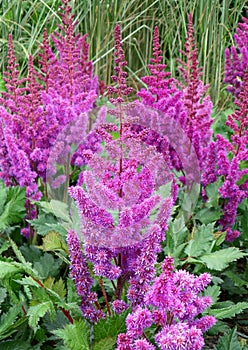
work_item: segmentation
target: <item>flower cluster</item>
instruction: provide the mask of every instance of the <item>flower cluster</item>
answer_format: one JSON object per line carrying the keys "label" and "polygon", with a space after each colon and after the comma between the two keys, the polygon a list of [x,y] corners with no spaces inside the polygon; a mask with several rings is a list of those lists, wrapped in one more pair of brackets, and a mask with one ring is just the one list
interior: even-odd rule
{"label": "flower cluster", "polygon": [[146,329],[155,324],[158,332],[155,336],[155,341],[160,349],[167,350],[202,349],[204,342],[203,333],[207,331],[216,321],[214,317],[210,316],[205,316],[197,318],[212,302],[210,297],[199,295],[210,282],[211,278],[209,274],[205,273],[197,277],[183,270],[174,271],[172,257],[167,257],[162,265],[162,272],[160,276],[156,278],[154,282],[145,295],[145,303],[144,307],[138,306],[126,319],[127,334],[119,334],[117,342],[117,350],[132,349],[142,349],[141,344],[144,343],[144,349],[155,349],[154,345],[148,341],[146,334]]}
{"label": "flower cluster", "polygon": [[[70,130],[70,135],[84,135],[88,121],[88,116],[85,112],[92,108],[97,96],[98,83],[97,78],[93,76],[92,65],[88,58],[88,45],[86,41],[86,36],[74,35],[75,27],[68,0],[62,0],[62,23],[52,37],[53,43],[59,53],[58,57],[53,53],[47,35],[45,31],[40,56],[41,74],[35,69],[32,56],[29,57],[28,72],[27,78],[20,79],[11,36],[9,36],[9,47],[7,72],[3,75],[6,87],[6,92],[1,92],[0,102],[2,106],[0,110],[0,176],[7,185],[18,185],[27,187],[27,219],[33,219],[37,213],[30,201],[40,199],[42,194],[38,186],[38,178],[46,190],[47,175],[51,175],[47,169],[50,151],[53,146],[57,149],[57,154],[52,154],[55,161],[59,158],[67,159],[69,144],[74,141],[68,138],[56,141],[57,137],[68,124],[75,121]],[[28,237],[32,235],[31,231],[25,229],[23,233]],[[62,176],[58,181],[63,182]]]}
{"label": "flower cluster", "polygon": [[234,39],[237,47],[233,46],[225,50],[225,60],[226,58],[225,67],[225,75],[224,82],[229,84],[227,90],[237,97],[241,90],[242,90],[242,86],[244,81],[245,72],[248,64],[248,18],[242,17],[243,22],[239,23],[235,36],[234,34]]}
{"label": "flower cluster", "polygon": [[92,322],[97,322],[101,318],[105,317],[105,314],[101,310],[97,309],[94,304],[98,305],[97,302],[97,297],[96,293],[92,292],[91,288],[94,282],[90,275],[88,268],[86,259],[83,254],[78,236],[73,230],[69,230],[67,237],[67,241],[69,249],[70,265],[70,275],[76,286],[77,292],[81,298],[81,307],[82,315]]}
{"label": "flower cluster", "polygon": [[247,143],[248,145],[248,65],[244,76],[244,80],[239,94],[235,101],[237,109],[233,114],[229,115],[226,124],[232,132],[231,140],[229,141],[221,135],[216,135],[216,142],[212,144],[208,151],[206,162],[206,168],[212,161],[212,164],[208,170],[204,175],[204,185],[214,182],[220,175],[223,179],[223,184],[219,189],[219,193],[224,200],[223,208],[223,216],[219,222],[226,231],[226,240],[231,241],[240,235],[239,230],[233,230],[232,227],[234,225],[238,206],[248,195],[248,183],[244,175],[248,174],[248,170],[245,166],[242,170],[241,166],[242,166],[248,158]]}

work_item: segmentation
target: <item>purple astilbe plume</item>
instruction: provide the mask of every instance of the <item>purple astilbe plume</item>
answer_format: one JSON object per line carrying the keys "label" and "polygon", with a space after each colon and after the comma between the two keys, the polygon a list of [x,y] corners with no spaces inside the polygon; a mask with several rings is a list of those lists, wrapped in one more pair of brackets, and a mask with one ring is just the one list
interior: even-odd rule
{"label": "purple astilbe plume", "polygon": [[[70,1],[63,0],[61,10],[62,25],[58,25],[58,30],[51,35],[52,40],[56,49],[59,53],[58,57],[54,55],[49,48],[46,36],[44,37],[40,62],[42,64],[41,69],[43,73],[43,79],[46,85],[46,90],[42,95],[45,110],[49,118],[57,128],[53,134],[54,144],[54,148],[49,161],[47,172],[47,181],[51,184],[51,188],[60,187],[63,183],[61,176],[58,180],[54,170],[57,164],[64,167],[64,191],[63,200],[66,200],[67,189],[70,176],[70,166],[72,163],[78,166],[84,165],[78,156],[73,156],[71,145],[76,144],[79,148],[86,136],[86,132],[90,130],[91,126],[91,122],[88,113],[94,106],[97,97],[98,85],[97,77],[93,75],[93,68],[92,63],[89,59],[89,45],[87,42],[87,35],[75,34],[75,27],[74,16],[69,5]],[[74,163],[77,157],[77,164]]]}
{"label": "purple astilbe plume", "polygon": [[244,80],[245,72],[246,68],[248,64],[248,18],[242,17],[243,22],[238,24],[238,27],[234,38],[236,45],[230,48],[226,48],[225,53],[225,75],[224,82],[228,84],[227,90],[233,94],[237,97],[242,89],[242,85]]}
{"label": "purple astilbe plume", "polygon": [[104,318],[105,314],[101,310],[96,308],[96,304],[99,308],[99,305],[97,301],[97,297],[96,293],[91,291],[94,282],[90,275],[87,264],[86,258],[84,257],[79,239],[76,233],[72,230],[69,230],[67,237],[67,241],[69,249],[70,265],[70,275],[76,286],[77,292],[81,298],[81,307],[82,315],[92,322],[97,322],[100,318]]}
{"label": "purple astilbe plume", "polygon": [[219,221],[226,233],[226,240],[230,241],[239,236],[240,232],[231,228],[234,225],[238,206],[248,195],[247,180],[244,180],[244,175],[248,173],[247,168],[242,169],[241,164],[248,160],[248,149],[247,151],[248,138],[248,65],[247,67],[240,92],[236,98],[235,102],[237,109],[233,114],[229,115],[226,124],[232,131],[231,141],[226,139],[221,135],[216,135],[216,139],[215,146],[209,152],[211,158],[215,157],[217,166],[213,169],[213,175],[208,177],[206,183],[211,183],[215,181],[217,176],[222,176],[223,180],[223,184],[219,189],[219,193],[224,201],[222,209],[223,211],[223,215]]}
{"label": "purple astilbe plume", "polygon": [[115,42],[115,54],[114,52],[115,60],[115,65],[114,69],[116,74],[111,76],[112,81],[117,85],[108,87],[108,95],[112,95],[113,94],[118,96],[114,98],[110,98],[110,102],[114,104],[115,105],[119,105],[123,103],[124,101],[124,96],[126,96],[130,94],[132,90],[132,88],[127,86],[126,80],[127,72],[124,71],[124,67],[127,65],[127,61],[125,61],[125,57],[124,52],[122,46],[121,30],[121,26],[118,24],[115,28],[114,36]]}
{"label": "purple astilbe plume", "polygon": [[[120,302],[125,284],[130,282],[130,287],[127,293],[129,300],[134,307],[143,303],[144,295],[155,275],[155,264],[161,248],[160,244],[165,238],[165,232],[173,203],[171,196],[164,198],[163,193],[159,192],[160,186],[164,185],[172,179],[168,174],[168,168],[161,153],[157,152],[156,147],[143,143],[141,135],[132,132],[132,123],[135,118],[126,113],[130,107],[124,104],[124,99],[131,91],[126,82],[124,53],[122,49],[120,26],[115,29],[115,75],[112,77],[117,86],[108,88],[109,93],[116,95],[110,100],[115,107],[107,111],[116,117],[115,123],[106,123],[104,117],[93,130],[104,140],[104,149],[97,153],[85,149],[84,154],[87,158],[86,168],[80,177],[80,186],[69,187],[69,194],[75,201],[80,214],[81,222],[81,232],[85,245],[85,256],[93,265],[93,270],[96,276],[110,279],[114,287],[114,294],[113,309],[120,313],[127,307]],[[113,138],[113,133],[118,135]],[[137,348],[142,346],[142,341]]]}
{"label": "purple astilbe plume", "polygon": [[[181,101],[182,93],[176,86],[176,81],[171,77],[171,73],[165,71],[167,66],[162,63],[162,58],[159,37],[159,33],[157,25],[154,29],[153,44],[153,58],[149,59],[151,63],[147,66],[150,71],[151,75],[147,76],[141,78],[143,82],[147,85],[147,89],[143,88],[136,94],[141,98],[143,103],[148,106],[152,107],[161,111],[169,115],[174,118],[179,114],[180,114],[182,105]],[[180,116],[182,119],[183,117],[181,114]]]}
{"label": "purple astilbe plume", "polygon": [[173,260],[171,257],[167,257],[162,265],[162,272],[160,276],[156,278],[153,284],[149,287],[144,299],[145,303],[142,307],[140,305],[126,318],[127,334],[119,334],[117,342],[117,350],[124,349],[135,349],[138,342],[147,342],[145,349],[156,349],[149,341],[144,330],[154,324],[158,327],[155,329],[160,331],[155,335],[155,341],[159,348],[166,350],[202,349],[204,345],[203,333],[205,332],[215,324],[216,319],[211,316],[196,317],[209,307],[212,301],[210,297],[199,295],[210,282],[212,277],[206,272],[197,277],[183,270],[174,271]]}
{"label": "purple astilbe plume", "polygon": [[201,79],[201,75],[202,75],[197,58],[198,52],[197,45],[195,40],[192,19],[192,14],[190,14],[188,20],[188,28],[185,49],[182,53],[186,59],[186,63],[182,60],[177,60],[182,65],[178,68],[181,73],[183,80],[182,84],[183,92],[183,99],[184,107],[187,113],[187,118],[184,129],[191,142],[194,147],[197,154],[201,169],[203,166],[202,162],[205,157],[205,150],[211,140],[212,132],[210,128],[213,120],[211,120],[212,104],[210,97],[206,92],[209,86],[204,84]]}

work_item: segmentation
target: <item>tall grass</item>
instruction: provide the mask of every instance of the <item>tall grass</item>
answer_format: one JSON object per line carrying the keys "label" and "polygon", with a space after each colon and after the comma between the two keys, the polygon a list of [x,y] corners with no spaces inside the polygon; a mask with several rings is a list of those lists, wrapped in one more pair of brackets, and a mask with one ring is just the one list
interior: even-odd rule
{"label": "tall grass", "polygon": [[[95,65],[95,73],[108,84],[110,80],[112,66],[113,34],[114,25],[118,22],[122,24],[123,38],[125,45],[126,57],[128,61],[130,83],[137,89],[141,86],[140,76],[147,74],[146,66],[151,55],[152,45],[152,35],[154,24],[159,26],[161,40],[165,61],[174,76],[176,72],[176,58],[180,57],[180,50],[183,46],[187,28],[187,16],[189,12],[193,13],[194,22],[199,50],[199,57],[200,63],[203,67],[203,81],[211,85],[210,92],[214,102],[223,103],[224,93],[223,77],[224,49],[232,44],[232,37],[241,18],[248,8],[247,2],[243,0],[142,0],[73,0],[72,5],[76,15],[77,25],[80,32],[89,34],[90,48],[90,55]],[[59,19],[57,12],[60,0],[1,0],[0,5],[0,48],[1,54],[0,63],[2,72],[6,64],[7,43],[8,33],[12,32],[15,46],[23,75],[27,67],[27,58],[30,53],[37,57],[38,46],[41,41],[44,28],[48,28],[49,32],[54,30]]]}

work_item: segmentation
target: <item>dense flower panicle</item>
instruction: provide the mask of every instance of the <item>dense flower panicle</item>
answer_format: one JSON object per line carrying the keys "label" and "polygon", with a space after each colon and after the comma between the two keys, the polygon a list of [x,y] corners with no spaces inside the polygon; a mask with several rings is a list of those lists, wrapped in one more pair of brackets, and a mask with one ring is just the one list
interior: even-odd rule
{"label": "dense flower panicle", "polygon": [[211,140],[212,133],[211,129],[212,119],[211,121],[212,103],[209,96],[206,96],[206,92],[208,88],[208,85],[204,85],[201,79],[201,75],[202,75],[197,58],[198,51],[194,36],[194,32],[192,18],[192,14],[190,14],[188,20],[188,29],[185,47],[185,51],[181,51],[186,58],[186,62],[178,60],[181,65],[182,66],[178,68],[181,73],[184,80],[182,84],[183,90],[183,101],[187,114],[187,121],[185,127],[185,131],[192,142],[197,154],[201,169],[203,169],[204,150],[208,145]]}
{"label": "dense flower panicle", "polygon": [[[160,331],[155,336],[155,341],[160,349],[171,350],[202,349],[204,342],[203,333],[205,332],[215,324],[216,320],[213,316],[204,316],[200,318],[195,318],[213,303],[209,296],[201,296],[199,295],[210,282],[211,278],[210,274],[204,273],[197,277],[183,270],[174,271],[173,260],[169,255],[163,262],[161,275],[157,277],[152,285],[147,286],[147,291],[144,295],[142,307],[138,304],[131,314],[129,314],[126,320],[127,331],[126,335],[120,334],[118,338],[119,341],[117,349],[124,349],[124,339],[131,349],[136,349],[134,345],[144,340],[144,330],[154,324]],[[150,349],[150,345],[148,342],[147,349]]]}
{"label": "dense flower panicle", "polygon": [[126,319],[127,333],[129,335],[134,339],[136,339],[143,335],[144,330],[152,325],[153,321],[151,312],[147,309],[144,309],[140,307],[138,307],[133,313],[128,315]]}
{"label": "dense flower panicle", "polygon": [[165,72],[166,65],[162,63],[162,51],[160,47],[158,26],[154,27],[153,46],[153,58],[150,59],[151,64],[148,64],[148,68],[152,74],[149,76],[142,77],[142,81],[147,85],[147,89],[142,88],[137,94],[138,96],[142,98],[142,102],[149,106],[170,114],[175,111],[181,95],[180,91],[176,88],[174,84],[174,80],[171,76],[170,72]]}
{"label": "dense flower panicle", "polygon": [[128,310],[129,305],[125,302],[122,300],[117,299],[113,301],[112,304],[113,311],[118,314],[119,314],[126,310],[127,308]]}
{"label": "dense flower panicle", "polygon": [[116,88],[112,86],[108,87],[108,95],[112,95],[113,94],[118,96],[115,98],[110,98],[110,102],[114,104],[120,104],[124,102],[124,98],[122,97],[126,96],[131,93],[132,89],[132,88],[127,86],[126,79],[127,74],[124,70],[124,67],[128,64],[125,60],[124,52],[122,46],[121,30],[121,26],[118,24],[115,28],[114,38],[115,40],[115,53],[114,51],[115,59],[115,65],[114,69],[116,73],[116,75],[112,75],[111,78],[113,82],[117,84]]}
{"label": "dense flower panicle", "polygon": [[[239,231],[231,229],[234,224],[239,204],[248,196],[247,187],[242,185],[245,184],[244,175],[248,173],[247,168],[241,169],[240,164],[248,159],[247,145],[248,141],[248,69],[246,69],[241,90],[236,98],[235,102],[237,109],[233,114],[229,115],[226,124],[232,131],[231,141],[226,139],[221,135],[216,135],[216,139],[215,143],[212,143],[206,158],[206,170],[211,160],[214,161],[214,166],[212,165],[205,173],[203,177],[204,180],[203,185],[206,187],[208,183],[212,183],[217,180],[218,175],[223,177],[223,182],[218,192],[225,201],[222,209],[223,215],[219,221],[221,225],[226,232],[226,240],[231,241],[239,236]],[[209,173],[211,169],[212,174]]]}
{"label": "dense flower panicle", "polygon": [[203,335],[200,329],[199,329],[194,326],[190,326],[185,323],[178,323],[174,325],[165,326],[156,336],[155,339],[161,350],[183,350],[190,349],[199,350],[203,348],[204,344],[204,340]]}
{"label": "dense flower panicle", "polygon": [[69,249],[69,254],[71,263],[70,266],[70,273],[71,277],[75,283],[78,295],[82,298],[81,306],[81,310],[84,317],[93,322],[97,322],[101,318],[105,317],[105,315],[102,311],[95,308],[94,304],[97,300],[97,296],[96,293],[91,291],[91,287],[93,286],[93,280],[90,275],[87,265],[86,259],[83,255],[79,239],[77,235],[74,231],[70,230],[67,236],[67,241]]}
{"label": "dense flower panicle", "polygon": [[248,64],[248,18],[242,17],[243,22],[238,24],[238,26],[235,36],[234,34],[234,39],[237,47],[233,46],[225,50],[225,75],[224,82],[228,84],[227,90],[237,97],[242,89],[242,85],[243,85],[246,68]]}
{"label": "dense flower panicle", "polygon": [[[54,159],[57,163],[59,157],[65,159],[69,151],[68,144],[75,142],[75,138],[80,133],[83,138],[88,122],[88,115],[83,113],[92,108],[96,98],[98,86],[97,78],[93,76],[92,65],[88,57],[89,48],[85,36],[75,35],[74,30],[73,16],[68,1],[64,1],[62,8],[62,23],[52,38],[59,53],[58,57],[53,53],[48,40],[47,32],[45,31],[40,55],[41,73],[36,72],[32,56],[29,57],[28,72],[28,77],[20,80],[11,35],[9,39],[9,47],[7,71],[4,75],[6,92],[1,92],[0,101],[5,110],[1,110],[1,134],[0,171],[2,179],[8,184],[16,183],[22,186],[27,186],[34,189],[34,184],[40,177],[42,184],[47,181],[47,167],[51,149],[55,144],[58,135],[69,122],[75,121],[75,125],[71,127],[70,132],[74,137],[67,136],[64,147],[60,148],[60,153]],[[61,177],[55,181],[54,186],[61,185],[63,178]],[[37,193],[33,192],[32,199],[40,198],[37,185]],[[12,154],[15,147],[19,150],[13,159]],[[3,129],[8,129],[9,137],[5,138],[6,133]],[[28,172],[32,175],[28,183]],[[28,219],[33,216],[30,211]],[[31,199],[30,192],[26,195]],[[31,206],[26,206],[32,210]],[[23,161],[24,163],[17,163]]]}

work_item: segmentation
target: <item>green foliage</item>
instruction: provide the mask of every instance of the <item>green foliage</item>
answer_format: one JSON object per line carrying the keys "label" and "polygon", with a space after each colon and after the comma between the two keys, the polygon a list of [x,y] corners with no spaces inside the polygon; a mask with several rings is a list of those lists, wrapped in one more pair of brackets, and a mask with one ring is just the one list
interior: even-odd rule
{"label": "green foliage", "polygon": [[70,324],[61,329],[58,329],[51,332],[56,335],[59,338],[63,339],[65,345],[68,349],[73,350],[90,350],[90,330],[89,325],[83,320],[79,320],[81,321],[76,321],[72,324]]}
{"label": "green foliage", "polygon": [[6,230],[9,226],[20,223],[23,218],[24,218],[26,210],[25,209],[25,189],[17,186],[15,187],[5,187],[1,181],[0,184],[0,230]]}
{"label": "green foliage", "polygon": [[119,333],[123,333],[126,331],[125,322],[126,317],[128,313],[128,311],[124,312],[119,315],[115,315],[110,317],[109,316],[105,319],[100,320],[95,326],[94,329],[94,341],[93,350],[99,350],[105,348],[103,349],[109,350],[113,349],[116,342],[116,339]]}
{"label": "green foliage", "polygon": [[48,311],[51,315],[53,319],[54,318],[55,312],[53,304],[51,301],[47,301],[38,304],[34,306],[30,306],[27,313],[28,318],[28,322],[29,326],[35,330],[37,330],[38,323],[41,317],[45,317],[44,316]]}
{"label": "green foliage", "polygon": [[[222,307],[223,304],[221,303],[216,303],[215,305],[215,309],[211,309],[210,312],[210,314],[214,316],[219,320],[221,320],[227,318],[231,318],[238,314],[242,313],[244,310],[248,308],[248,303],[246,302],[239,302],[235,304],[231,302],[229,302],[230,305],[226,306],[227,307]],[[216,308],[219,306],[221,308]]]}
{"label": "green foliage", "polygon": [[238,248],[234,247],[230,247],[225,249],[224,249],[207,254],[200,257],[200,261],[204,263],[210,269],[220,271],[226,268],[230,263],[235,261],[245,256],[246,256],[246,254],[240,251]]}
{"label": "green foliage", "polygon": [[214,347],[214,350],[242,350],[242,348],[240,342],[238,341],[237,330],[235,327],[234,329],[230,330],[223,336],[219,339],[218,345]]}

